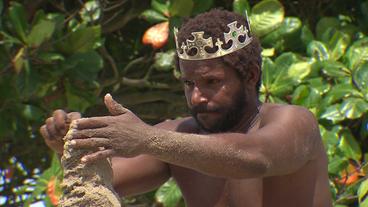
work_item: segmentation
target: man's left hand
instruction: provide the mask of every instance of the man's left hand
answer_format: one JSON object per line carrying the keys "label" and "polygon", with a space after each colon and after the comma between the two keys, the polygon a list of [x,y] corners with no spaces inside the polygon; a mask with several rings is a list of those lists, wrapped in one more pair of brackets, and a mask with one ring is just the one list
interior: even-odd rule
{"label": "man's left hand", "polygon": [[107,94],[104,100],[107,108],[113,116],[96,117],[79,119],[74,121],[71,126],[71,128],[67,135],[72,140],[70,143],[71,147],[81,149],[91,149],[96,150],[96,152],[86,155],[82,158],[81,162],[92,162],[96,160],[113,156],[132,157],[136,156],[144,152],[144,142],[146,137],[145,135],[150,126],[146,124],[130,111],[112,99],[111,95]]}

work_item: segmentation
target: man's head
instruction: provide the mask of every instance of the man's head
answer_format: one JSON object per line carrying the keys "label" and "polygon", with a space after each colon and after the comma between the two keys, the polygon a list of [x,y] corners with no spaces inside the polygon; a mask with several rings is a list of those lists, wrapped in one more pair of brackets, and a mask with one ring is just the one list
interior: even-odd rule
{"label": "man's head", "polygon": [[[194,117],[202,128],[211,132],[219,132],[226,131],[234,127],[243,118],[248,104],[257,99],[261,76],[261,48],[258,40],[254,36],[252,42],[241,49],[224,56],[217,58],[205,60],[186,60],[178,59],[178,65],[182,73],[188,105]],[[219,38],[224,43],[224,33],[229,31],[228,24],[237,20],[239,28],[242,25],[248,28],[248,24],[243,16],[231,12],[215,9],[209,12],[199,15],[183,24],[177,35],[179,46],[188,39],[193,40],[192,32],[204,31],[204,38],[212,37],[213,41]],[[213,49],[205,48],[208,53],[214,52],[218,49],[215,46]],[[231,41],[228,45],[224,44],[225,49],[231,46]]]}

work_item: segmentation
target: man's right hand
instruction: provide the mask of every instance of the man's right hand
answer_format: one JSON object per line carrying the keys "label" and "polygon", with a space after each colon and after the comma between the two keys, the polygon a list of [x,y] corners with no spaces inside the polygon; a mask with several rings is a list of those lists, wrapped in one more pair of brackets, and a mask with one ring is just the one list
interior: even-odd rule
{"label": "man's right hand", "polygon": [[59,109],[53,112],[53,116],[46,119],[45,124],[40,128],[40,132],[44,139],[46,144],[52,149],[62,156],[63,152],[63,147],[64,143],[63,138],[66,134],[68,132],[70,123],[74,120],[81,118],[81,114],[78,112],[72,112],[67,114],[65,111]]}

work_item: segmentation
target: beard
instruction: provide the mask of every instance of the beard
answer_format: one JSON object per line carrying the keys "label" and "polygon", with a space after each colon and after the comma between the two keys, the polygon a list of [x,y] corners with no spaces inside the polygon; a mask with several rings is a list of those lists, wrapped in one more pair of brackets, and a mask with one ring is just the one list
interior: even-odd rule
{"label": "beard", "polygon": [[[224,107],[209,108],[208,105],[201,105],[193,106],[190,110],[191,115],[196,121],[200,129],[210,133],[218,133],[230,131],[233,127],[239,123],[245,113],[246,100],[246,96],[243,91],[239,90],[235,95],[230,106]],[[198,113],[205,113],[207,112],[216,112],[221,114],[220,118],[216,120],[215,124],[206,127],[198,118]]]}

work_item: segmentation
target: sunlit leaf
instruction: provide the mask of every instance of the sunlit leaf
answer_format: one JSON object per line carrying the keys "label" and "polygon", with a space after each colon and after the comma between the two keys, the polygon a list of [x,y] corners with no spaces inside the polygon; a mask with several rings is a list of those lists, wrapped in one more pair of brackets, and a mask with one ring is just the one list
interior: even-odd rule
{"label": "sunlit leaf", "polygon": [[288,70],[288,76],[292,78],[295,81],[300,83],[304,78],[310,74],[311,70],[311,64],[308,62],[295,62],[297,63],[293,63]]}
{"label": "sunlit leaf", "polygon": [[27,62],[27,59],[25,57],[25,51],[26,51],[24,47],[20,49],[19,50],[12,60],[13,66],[14,69],[16,73],[20,73],[24,66],[26,60]]}
{"label": "sunlit leaf", "polygon": [[358,143],[354,137],[351,133],[351,132],[346,129],[341,133],[341,139],[339,145],[339,149],[341,149],[344,154],[345,157],[350,158],[356,160],[360,160],[362,153],[360,147]]}
{"label": "sunlit leaf", "polygon": [[341,105],[341,109],[340,107],[341,112],[346,118],[353,119],[358,118],[363,115],[363,114],[368,112],[368,103],[362,99],[360,98],[347,98],[349,99],[345,99]]}
{"label": "sunlit leaf", "polygon": [[320,61],[324,60],[328,60],[330,58],[329,55],[329,51],[325,44],[321,42],[317,41],[311,41],[307,47],[307,52],[309,56],[315,58],[315,59]]}
{"label": "sunlit leaf", "polygon": [[336,122],[343,120],[345,118],[341,112],[340,111],[340,105],[338,104],[334,104],[336,105],[332,105],[326,108],[322,114],[320,116],[321,119],[325,119],[330,120]]}
{"label": "sunlit leaf", "polygon": [[330,174],[334,174],[336,175],[348,166],[349,163],[347,159],[345,158],[337,158],[333,159],[333,160],[329,162],[328,167],[328,171]]}
{"label": "sunlit leaf", "polygon": [[365,179],[360,185],[358,192],[359,203],[359,207],[368,207],[368,179]]}
{"label": "sunlit leaf", "polygon": [[368,37],[367,37],[353,43],[352,46],[350,46],[346,54],[346,56],[349,68],[353,70],[354,70],[360,66],[361,65],[368,61]]}
{"label": "sunlit leaf", "polygon": [[252,32],[258,37],[261,37],[266,34],[270,32],[280,26],[284,18],[284,9],[282,5],[279,1],[273,0],[264,0],[257,4],[252,8],[252,13],[250,17],[251,23]]}
{"label": "sunlit leaf", "polygon": [[285,18],[279,27],[265,36],[264,37],[262,40],[262,43],[267,44],[275,44],[273,43],[284,37],[287,38],[291,35],[296,32],[300,29],[302,24],[299,18],[293,17],[285,17]]}
{"label": "sunlit leaf", "polygon": [[344,55],[347,48],[350,43],[350,37],[341,32],[337,31],[336,31],[330,40],[328,46],[329,44],[330,52],[330,56],[333,60],[337,60],[341,58]]}
{"label": "sunlit leaf", "polygon": [[249,17],[250,13],[250,8],[249,1],[247,0],[234,0],[233,3],[233,11],[239,14],[244,15],[245,13],[246,10],[247,12]]}
{"label": "sunlit leaf", "polygon": [[340,62],[335,61],[331,60],[327,60],[329,61],[323,61],[322,64],[322,71],[327,75],[331,77],[349,77],[351,72],[347,69],[345,65]]}
{"label": "sunlit leaf", "polygon": [[368,102],[368,95],[367,97],[368,91],[368,62],[366,62],[366,63],[360,66],[354,71],[353,72],[354,83],[358,86],[361,91],[366,94],[366,99]]}
{"label": "sunlit leaf", "polygon": [[330,104],[333,103],[334,103],[345,97],[348,97],[354,95],[358,96],[360,94],[352,85],[348,83],[343,83],[345,84],[338,84],[334,85],[331,89],[327,94],[325,98],[325,101]]}
{"label": "sunlit leaf", "polygon": [[182,196],[181,197],[181,192],[180,190],[174,181],[174,180],[171,179],[160,187],[156,193],[155,197],[156,197],[157,202],[158,202],[164,205],[162,206],[169,207],[176,207],[178,203],[179,203]]}
{"label": "sunlit leaf", "polygon": [[309,108],[312,108],[317,106],[321,99],[321,96],[316,89],[309,87],[305,85],[301,85],[297,88],[296,88],[293,94],[292,98],[292,102],[293,104],[302,105]]}

